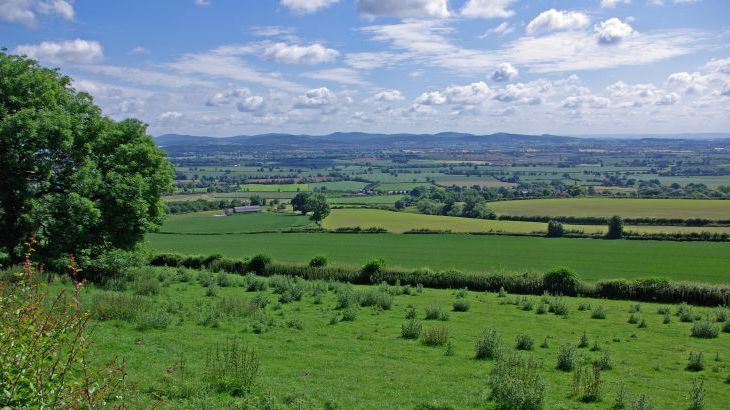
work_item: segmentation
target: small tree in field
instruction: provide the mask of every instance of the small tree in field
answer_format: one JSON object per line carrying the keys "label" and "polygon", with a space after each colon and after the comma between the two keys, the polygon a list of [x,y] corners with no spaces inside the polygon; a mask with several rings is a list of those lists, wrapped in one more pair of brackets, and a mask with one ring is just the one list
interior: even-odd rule
{"label": "small tree in field", "polygon": [[320,194],[315,194],[308,197],[306,205],[307,210],[312,212],[310,219],[318,223],[319,223],[328,216],[330,212],[330,208],[328,204],[324,195]]}
{"label": "small tree in field", "polygon": [[620,216],[616,215],[609,219],[608,224],[608,231],[605,237],[608,239],[620,239],[623,237],[624,229],[624,225],[623,220]]}
{"label": "small tree in field", "polygon": [[310,194],[306,192],[299,192],[290,202],[294,211],[302,212],[302,216],[303,215],[310,211],[308,207],[308,201]]}
{"label": "small tree in field", "polygon": [[547,233],[547,237],[560,237],[564,236],[564,228],[563,224],[558,221],[552,220],[548,222]]}

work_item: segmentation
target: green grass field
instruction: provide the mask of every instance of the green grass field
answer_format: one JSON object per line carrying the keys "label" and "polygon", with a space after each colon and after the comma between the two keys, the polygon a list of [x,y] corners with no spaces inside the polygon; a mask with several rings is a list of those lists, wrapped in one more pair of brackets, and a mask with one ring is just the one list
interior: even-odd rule
{"label": "green grass field", "polygon": [[378,195],[374,196],[361,196],[339,197],[328,197],[327,202],[331,204],[357,204],[370,205],[374,204],[383,205],[393,205],[397,201],[404,197],[401,195]]}
{"label": "green grass field", "polygon": [[[648,325],[644,328],[626,322],[632,302],[573,298],[564,298],[570,313],[565,317],[520,309],[512,295],[502,298],[493,293],[467,292],[464,298],[470,305],[468,312],[450,312],[455,296],[453,291],[428,289],[394,297],[389,310],[357,307],[354,321],[338,321],[342,316],[334,291],[321,290],[316,304],[311,281],[301,284],[305,290],[303,300],[289,303],[275,303],[280,296],[269,291],[245,292],[240,277],[226,276],[233,286],[217,288],[216,296],[204,296],[207,290],[196,282],[194,271],[192,281],[183,283],[174,278],[174,270],[155,270],[164,284],[158,296],[143,296],[146,308],[117,303],[116,309],[154,313],[159,329],[139,330],[140,319],[93,321],[94,364],[102,365],[113,358],[124,361],[127,381],[137,386],[132,403],[134,407],[195,408],[245,408],[246,400],[211,391],[206,370],[206,352],[235,339],[255,352],[260,360],[258,377],[249,395],[270,396],[278,403],[288,402],[294,408],[495,408],[487,399],[489,392],[487,383],[494,360],[475,360],[475,340],[485,328],[497,331],[507,352],[515,352],[515,339],[523,333],[534,339],[534,349],[520,353],[537,359],[539,379],[546,385],[543,409],[611,408],[621,382],[625,387],[629,403],[642,393],[649,396],[655,409],[686,408],[692,379],[700,376],[705,379],[706,409],[722,409],[730,400],[730,390],[724,381],[730,371],[730,334],[722,333],[715,339],[690,338],[690,326],[672,315],[670,324],[662,324],[663,316],[657,313],[658,305],[642,303],[639,315]],[[571,394],[573,373],[555,369],[560,345],[577,345],[584,331],[591,347],[595,344],[600,350],[577,348],[579,363],[599,359],[607,350],[613,368],[603,371],[599,402],[584,404]],[[401,329],[407,309],[412,306],[424,330],[436,326],[446,326],[453,353],[446,356],[444,346],[431,347],[401,337]],[[703,352],[705,369],[697,373],[685,370],[689,352]],[[448,313],[448,321],[424,320],[425,307],[437,306]],[[580,304],[606,308],[607,316],[604,320],[591,319],[591,310],[578,311]],[[263,310],[245,309],[255,296],[272,301]],[[83,300],[88,301],[98,290],[86,289]],[[693,308],[698,315],[712,312],[706,308]],[[535,306],[541,298],[528,296]],[[355,292],[374,288],[359,286]]]}
{"label": "green grass field", "polygon": [[511,201],[499,201],[489,203],[489,207],[498,214],[524,216],[588,216],[599,217],[617,215],[627,218],[655,217],[660,218],[704,218],[716,220],[725,219],[730,219],[730,201],[718,200],[653,199],[625,199],[603,198],[571,198],[569,199],[542,199]]}
{"label": "green grass field", "polygon": [[430,267],[434,269],[456,269],[473,272],[496,271],[544,271],[560,266],[572,267],[583,279],[590,281],[611,278],[630,278],[663,277],[674,279],[715,283],[730,283],[730,244],[713,242],[691,242],[607,240],[502,236],[455,234],[440,235],[289,233],[214,235],[207,236],[151,234],[147,236],[153,250],[160,252],[174,252],[188,254],[209,254],[220,253],[229,257],[244,257],[263,252],[277,260],[302,263],[316,255],[323,254],[336,264],[360,266],[373,257],[382,257],[392,266],[407,268]]}
{"label": "green grass field", "polygon": [[299,215],[270,213],[266,212],[254,214],[240,214],[228,216],[215,216],[221,211],[207,211],[209,212],[191,213],[171,216],[164,224],[160,231],[167,233],[179,233],[184,234],[197,233],[218,234],[231,233],[256,232],[286,229],[310,224],[308,217]]}
{"label": "green grass field", "polygon": [[303,192],[309,190],[309,184],[242,184],[240,187],[241,191],[256,192]]}
{"label": "green grass field", "polygon": [[[389,232],[400,233],[415,229],[448,230],[455,232],[495,232],[516,233],[520,234],[547,231],[547,224],[539,222],[488,220],[429,215],[373,209],[334,209],[322,224],[324,228],[332,229],[357,226],[363,228],[378,227],[387,229]],[[730,227],[698,227],[676,226],[633,226],[629,225],[624,228],[628,231],[643,233],[703,232],[722,233],[730,233]],[[574,225],[566,224],[564,229],[581,231],[587,234],[602,234],[607,231],[607,227],[603,225]]]}

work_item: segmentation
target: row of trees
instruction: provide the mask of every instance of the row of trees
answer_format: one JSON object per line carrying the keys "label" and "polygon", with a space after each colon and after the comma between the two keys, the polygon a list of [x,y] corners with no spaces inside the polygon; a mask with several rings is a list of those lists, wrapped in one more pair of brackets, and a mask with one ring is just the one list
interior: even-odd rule
{"label": "row of trees", "polygon": [[324,195],[318,193],[300,192],[291,200],[291,204],[294,210],[302,213],[303,215],[311,212],[310,219],[318,223],[319,223],[330,214],[330,208]]}
{"label": "row of trees", "polygon": [[[624,224],[623,219],[619,216],[614,216],[608,219],[608,229],[605,238],[608,239],[621,239],[624,234]],[[547,237],[563,237],[565,234],[565,230],[563,224],[558,221],[552,220],[548,222]]]}

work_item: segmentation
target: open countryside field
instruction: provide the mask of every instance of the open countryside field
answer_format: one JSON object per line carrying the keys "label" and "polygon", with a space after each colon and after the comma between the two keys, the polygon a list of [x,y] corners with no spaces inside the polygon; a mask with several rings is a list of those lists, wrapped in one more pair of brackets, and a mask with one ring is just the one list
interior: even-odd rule
{"label": "open countryside field", "polygon": [[219,234],[279,230],[308,225],[310,221],[306,216],[287,214],[283,215],[269,212],[246,214],[236,214],[229,216],[216,216],[221,211],[205,211],[207,212],[192,213],[170,216],[161,228],[161,232],[170,233],[197,234]]}
{"label": "open countryside field", "polygon": [[147,234],[152,250],[159,252],[174,252],[186,254],[222,254],[229,257],[249,257],[259,253],[266,253],[276,260],[301,263],[308,262],[314,255],[325,255],[335,264],[361,266],[372,258],[384,258],[390,267],[416,268],[427,267],[438,270],[453,269],[475,272],[513,271],[545,271],[560,266],[567,266],[575,270],[581,278],[590,281],[611,278],[635,278],[660,277],[682,280],[715,283],[728,283],[730,279],[730,244],[714,242],[620,241],[581,239],[502,236],[458,234],[435,235],[296,233],[267,233],[231,235],[187,235]]}
{"label": "open countryside field", "polygon": [[[335,209],[323,222],[323,228],[334,229],[346,227],[357,227],[366,228],[379,227],[395,233],[400,233],[416,229],[439,230],[457,232],[501,232],[522,234],[547,231],[547,223],[534,222],[491,220],[400,212],[372,209]],[[625,230],[641,233],[707,232],[718,233],[730,233],[730,227],[698,227],[676,226],[635,226],[627,225]],[[565,230],[578,230],[588,234],[602,234],[607,231],[607,227],[602,225],[575,225],[565,224]]]}
{"label": "open countryside field", "polygon": [[242,184],[240,187],[241,191],[256,192],[303,192],[309,190],[309,184]]}
{"label": "open countryside field", "polygon": [[[629,404],[641,394],[649,395],[655,409],[686,408],[692,380],[701,375],[705,380],[707,409],[722,409],[730,400],[730,391],[723,382],[730,369],[730,334],[724,333],[715,339],[690,338],[691,323],[682,323],[672,314],[669,324],[663,324],[663,316],[657,313],[658,305],[643,303],[637,316],[646,321],[645,329],[626,322],[633,302],[563,297],[570,313],[565,317],[522,309],[527,302],[537,306],[541,297],[499,297],[493,293],[465,292],[460,299],[469,304],[467,312],[452,312],[454,291],[427,289],[392,296],[385,310],[371,306],[337,309],[338,293],[313,282],[295,282],[305,296],[299,301],[275,303],[281,296],[270,290],[247,292],[241,276],[219,275],[214,297],[200,283],[208,273],[187,271],[184,283],[175,269],[157,269],[153,273],[165,283],[157,295],[141,296],[128,292],[104,292],[92,288],[85,290],[83,300],[92,312],[133,312],[128,318],[94,321],[94,359],[100,366],[115,357],[124,359],[129,378],[138,384],[133,403],[140,407],[171,407],[221,408],[238,400],[224,394],[204,393],[210,378],[190,376],[207,374],[206,354],[234,339],[255,352],[261,364],[250,394],[261,397],[273,396],[275,402],[295,402],[298,408],[367,408],[371,402],[388,409],[441,405],[445,408],[494,408],[487,400],[487,382],[495,360],[475,360],[475,341],[486,328],[496,331],[506,352],[517,352],[515,342],[520,334],[532,338],[533,346],[520,354],[537,359],[539,379],[545,384],[544,409],[567,409],[582,406],[579,397],[571,396],[573,373],[556,369],[559,348],[567,343],[576,347],[585,331],[589,346],[576,349],[579,363],[608,357],[610,368],[601,373],[600,402],[582,405],[591,408],[609,408],[623,382]],[[445,346],[431,346],[401,337],[401,327],[411,306],[424,334],[429,328],[446,327],[452,351],[447,356]],[[689,352],[703,353],[706,368],[696,373],[685,370]],[[448,321],[425,320],[425,309],[434,307],[448,313]],[[401,292],[400,287],[355,286],[353,292]],[[580,305],[606,309],[606,319],[591,319],[591,310],[578,311]],[[711,314],[711,308],[694,308],[697,315]],[[353,311],[353,321],[342,320],[344,311]],[[115,310],[105,305],[104,300],[116,300]],[[150,323],[149,317],[161,318]]]}
{"label": "open countryside field", "polygon": [[625,218],[642,218],[646,217],[665,218],[680,218],[684,219],[697,218],[703,218],[717,220],[725,220],[730,219],[730,201],[722,200],[653,199],[580,198],[568,198],[564,199],[540,199],[509,201],[498,201],[489,203],[488,206],[498,214],[517,216],[572,216],[581,217],[586,216],[599,217],[619,215]]}

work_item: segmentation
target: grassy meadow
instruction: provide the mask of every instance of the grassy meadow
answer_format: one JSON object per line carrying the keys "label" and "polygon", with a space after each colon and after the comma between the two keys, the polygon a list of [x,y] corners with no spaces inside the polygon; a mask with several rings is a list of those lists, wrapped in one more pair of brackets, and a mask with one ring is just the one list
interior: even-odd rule
{"label": "grassy meadow", "polygon": [[435,235],[377,234],[293,233],[263,233],[258,234],[216,235],[150,234],[146,237],[154,251],[190,254],[222,254],[228,257],[247,257],[263,252],[280,261],[302,263],[317,255],[325,255],[336,264],[361,266],[371,258],[384,258],[390,266],[408,268],[455,269],[472,272],[495,271],[544,271],[560,266],[567,266],[575,270],[582,279],[589,281],[612,278],[636,278],[657,277],[713,283],[727,283],[730,263],[730,244],[719,242],[694,242],[606,240],[457,234]]}
{"label": "grassy meadow", "polygon": [[229,216],[218,216],[222,211],[205,211],[207,212],[190,213],[170,216],[165,222],[161,231],[167,233],[196,234],[221,234],[280,230],[304,226],[311,223],[306,216],[290,214],[280,214],[268,212],[245,214],[236,214]]}
{"label": "grassy meadow", "polygon": [[[286,404],[291,408],[441,408],[445,409],[490,408],[488,382],[494,359],[475,360],[475,343],[485,329],[497,331],[504,352],[516,352],[517,336],[532,340],[532,347],[519,354],[536,359],[538,379],[545,385],[544,409],[592,408],[611,409],[623,384],[628,407],[640,394],[647,394],[656,409],[687,408],[693,379],[701,377],[704,381],[706,409],[720,409],[730,401],[730,390],[725,382],[730,372],[730,333],[721,333],[714,340],[690,337],[692,324],[679,321],[676,305],[669,308],[669,324],[657,308],[670,306],[642,303],[634,314],[637,323],[627,323],[637,305],[631,302],[562,297],[568,315],[538,314],[541,297],[412,288],[339,285],[272,278],[267,289],[261,288],[266,279],[165,268],[154,270],[148,279],[132,282],[126,292],[110,292],[87,288],[82,299],[97,320],[93,321],[94,358],[100,365],[115,357],[124,361],[128,379],[137,382],[132,401],[137,407],[210,408],[260,406],[262,402]],[[255,383],[242,399],[213,388],[206,356],[232,340],[254,351],[260,362]],[[607,365],[601,373],[599,396],[596,402],[584,403],[572,392],[574,373],[556,369],[558,353],[563,345],[571,345],[577,355],[576,366],[598,360]],[[409,310],[422,329],[411,341],[401,336]],[[424,335],[435,328],[446,330],[445,345],[425,346]],[[704,370],[687,371],[689,353],[703,353]],[[715,317],[712,308],[693,308],[693,315]],[[426,320],[426,310],[440,311],[443,320]],[[379,295],[375,306],[361,307],[368,295]],[[456,313],[452,306],[456,300],[468,311]],[[604,310],[605,319],[592,319],[593,311]],[[578,347],[584,333],[587,340],[583,349]],[[547,298],[548,303],[558,305],[557,299]],[[350,307],[338,308],[345,301]]]}
{"label": "grassy meadow", "polygon": [[489,203],[489,207],[498,214],[516,216],[564,216],[587,217],[605,217],[615,215],[619,215],[625,218],[679,218],[683,219],[698,218],[717,220],[730,220],[730,201],[720,200],[657,199],[572,198],[564,199],[540,199],[509,201],[498,201]]}

